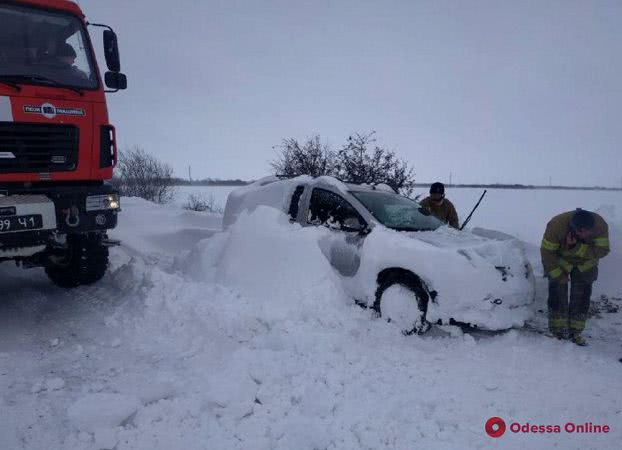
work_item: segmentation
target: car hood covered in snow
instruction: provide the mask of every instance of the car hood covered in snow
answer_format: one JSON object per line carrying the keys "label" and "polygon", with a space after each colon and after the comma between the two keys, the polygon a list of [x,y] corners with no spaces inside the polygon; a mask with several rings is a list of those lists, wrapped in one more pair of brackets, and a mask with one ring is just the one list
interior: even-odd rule
{"label": "car hood covered in snow", "polygon": [[535,293],[535,284],[531,267],[527,261],[522,243],[508,235],[485,230],[466,232],[444,227],[434,231],[422,232],[398,232],[377,226],[366,239],[362,250],[361,269],[355,279],[367,291],[358,293],[369,301],[374,298],[375,286],[363,283],[364,279],[376,281],[375,275],[385,269],[397,267],[409,270],[418,275],[435,298],[429,303],[427,319],[433,323],[440,319],[444,324],[451,319],[489,329],[503,329],[522,325],[532,312],[531,307]]}

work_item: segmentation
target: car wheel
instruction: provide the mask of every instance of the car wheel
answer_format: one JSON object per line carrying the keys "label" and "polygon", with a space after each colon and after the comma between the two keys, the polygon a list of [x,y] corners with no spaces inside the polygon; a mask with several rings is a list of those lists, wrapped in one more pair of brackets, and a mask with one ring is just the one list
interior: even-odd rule
{"label": "car wheel", "polygon": [[406,335],[421,334],[429,329],[430,325],[426,320],[427,305],[429,296],[418,277],[410,273],[401,273],[389,273],[380,280],[376,292],[373,308],[379,316],[399,327],[402,333]]}

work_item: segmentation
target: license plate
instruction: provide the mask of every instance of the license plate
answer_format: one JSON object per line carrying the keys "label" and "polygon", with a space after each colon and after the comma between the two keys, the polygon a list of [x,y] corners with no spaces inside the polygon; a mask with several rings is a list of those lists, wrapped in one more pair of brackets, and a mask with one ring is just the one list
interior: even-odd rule
{"label": "license plate", "polygon": [[38,214],[39,215],[26,215],[6,217],[0,217],[0,233],[15,232],[26,230],[39,229],[43,228],[42,215]]}

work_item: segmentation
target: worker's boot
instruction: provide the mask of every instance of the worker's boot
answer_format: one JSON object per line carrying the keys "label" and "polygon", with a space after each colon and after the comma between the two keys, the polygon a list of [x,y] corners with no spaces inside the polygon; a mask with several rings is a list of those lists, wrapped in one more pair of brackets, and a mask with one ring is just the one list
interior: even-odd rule
{"label": "worker's boot", "polygon": [[587,340],[581,335],[579,334],[572,334],[570,340],[577,345],[582,346],[587,346],[588,344]]}
{"label": "worker's boot", "polygon": [[570,339],[571,335],[567,329],[550,329],[550,332],[552,336],[560,340],[566,340]]}

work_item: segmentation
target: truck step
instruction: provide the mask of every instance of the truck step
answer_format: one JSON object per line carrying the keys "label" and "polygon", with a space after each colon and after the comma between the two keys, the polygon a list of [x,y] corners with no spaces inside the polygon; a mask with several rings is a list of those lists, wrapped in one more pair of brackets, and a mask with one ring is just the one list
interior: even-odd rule
{"label": "truck step", "polygon": [[101,241],[101,242],[103,246],[107,247],[111,247],[120,246],[121,244],[121,242],[122,241],[113,239],[106,238]]}

